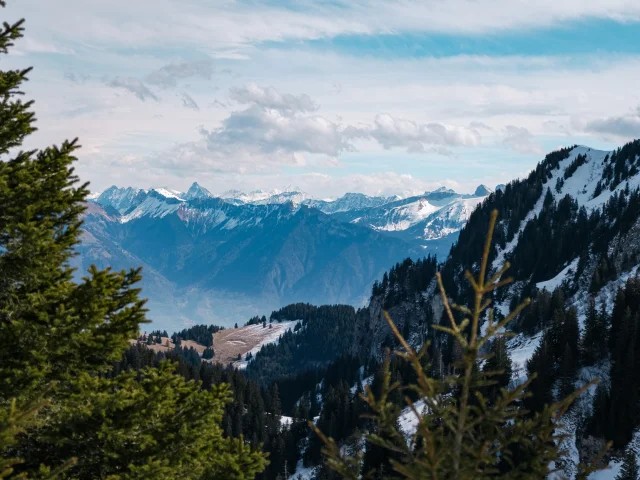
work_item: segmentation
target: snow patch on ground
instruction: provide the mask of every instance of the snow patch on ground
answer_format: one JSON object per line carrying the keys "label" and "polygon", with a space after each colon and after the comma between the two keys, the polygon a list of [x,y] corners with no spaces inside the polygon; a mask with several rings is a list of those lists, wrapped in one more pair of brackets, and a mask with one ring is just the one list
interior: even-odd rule
{"label": "snow patch on ground", "polygon": [[575,273],[578,264],[579,258],[576,258],[568,265],[557,275],[553,278],[549,280],[537,283],[536,287],[541,290],[545,289],[550,292],[553,292],[556,288],[560,287],[563,282]]}
{"label": "snow patch on ground", "polygon": [[291,480],[311,480],[315,478],[315,474],[318,467],[304,467],[301,459],[297,465],[295,473],[288,478]]}
{"label": "snow patch on ground", "polygon": [[622,463],[621,461],[611,461],[609,464],[609,469],[596,472],[593,473],[588,476],[588,480],[615,480],[616,477],[621,469]]}
{"label": "snow patch on ground", "polygon": [[[268,344],[277,342],[282,334],[293,329],[299,320],[276,323],[278,322],[272,322],[272,328],[267,327],[266,329],[261,324],[244,327],[243,335],[250,337],[252,336],[261,335],[262,337],[257,345],[243,355],[244,359],[249,352],[254,356],[258,353],[263,346]],[[248,363],[245,359],[234,362],[232,365],[239,369],[245,369]],[[268,331],[265,335],[264,330]]]}
{"label": "snow patch on ground", "polygon": [[[411,438],[416,432],[419,424],[419,419],[410,407],[406,407],[401,413],[398,418],[399,426],[401,430],[407,439],[409,442]],[[425,400],[418,400],[413,405],[416,411],[421,415],[422,415],[425,408]]]}
{"label": "snow patch on ground", "polygon": [[[593,194],[598,181],[601,177],[602,171],[602,161],[609,152],[594,150],[584,147],[575,147],[567,158],[561,161],[558,168],[551,172],[551,177],[543,185],[541,195],[533,208],[521,223],[518,230],[511,241],[507,243],[504,249],[499,251],[492,265],[493,269],[497,271],[504,265],[506,257],[513,251],[518,242],[519,236],[529,222],[537,216],[542,209],[547,191],[549,189],[557,201],[568,194],[576,198],[581,205],[589,205],[588,201]],[[569,166],[581,153],[587,155],[587,162],[576,170],[572,176],[565,180],[564,173]],[[560,177],[564,180],[564,184],[560,192],[556,191],[555,186]],[[591,207],[598,206],[605,202],[602,194]]]}
{"label": "snow patch on ground", "polygon": [[[365,378],[361,380],[363,389],[364,390],[366,391],[366,386],[370,386],[373,381],[373,375],[370,376]],[[357,389],[357,384],[353,386],[352,386],[350,390],[351,394],[355,393]]]}
{"label": "snow patch on ground", "polygon": [[513,366],[513,380],[517,385],[523,382],[527,379],[526,365],[528,361],[533,355],[541,340],[542,336],[542,331],[534,336],[529,338],[523,335],[519,335],[513,338],[508,341],[508,348]]}
{"label": "snow patch on ground", "polygon": [[[608,463],[609,469],[593,473],[587,478],[590,480],[614,480],[621,469],[623,463],[622,459],[613,459]],[[640,453],[640,431],[636,431],[634,434],[632,439],[627,448],[633,449],[636,453],[637,457],[636,462],[640,469],[640,456],[637,455]]]}

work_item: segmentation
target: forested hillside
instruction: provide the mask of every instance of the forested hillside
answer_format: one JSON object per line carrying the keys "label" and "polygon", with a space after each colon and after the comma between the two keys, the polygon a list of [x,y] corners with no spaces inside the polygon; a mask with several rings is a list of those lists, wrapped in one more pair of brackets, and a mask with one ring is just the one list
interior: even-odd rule
{"label": "forested hillside", "polygon": [[[549,154],[526,179],[508,183],[505,188],[490,194],[472,215],[446,261],[438,267],[433,258],[397,264],[374,285],[370,305],[353,316],[356,321],[331,325],[344,330],[335,336],[350,340],[319,348],[336,363],[352,358],[329,390],[324,377],[335,363],[317,369],[308,368],[298,377],[290,377],[297,345],[319,345],[301,331],[292,333],[282,344],[272,346],[263,353],[264,365],[259,365],[260,355],[249,366],[249,372],[281,371],[285,377],[280,382],[283,398],[289,388],[309,406],[310,399],[341,396],[341,401],[325,403],[318,425],[329,425],[360,409],[356,395],[358,381],[378,386],[382,378],[376,367],[386,346],[396,345],[381,315],[385,308],[412,344],[418,346],[428,339],[432,375],[439,376],[453,372],[458,352],[455,343],[429,326],[434,323],[445,324],[444,312],[435,292],[434,273],[439,269],[448,294],[457,303],[467,303],[473,292],[461,278],[465,268],[477,269],[490,212],[498,208],[499,218],[489,258],[492,273],[509,261],[515,284],[494,294],[496,320],[500,318],[527,296],[534,301],[508,328],[516,336],[500,347],[509,353],[509,375],[503,382],[516,384],[535,371],[539,376],[528,388],[534,395],[526,405],[532,412],[596,376],[603,379],[598,388],[583,394],[566,417],[569,448],[574,452],[562,467],[569,476],[575,475],[577,463],[590,460],[607,439],[614,442],[608,458],[616,469],[620,465],[626,447],[640,425],[634,408],[640,385],[634,378],[637,337],[636,274],[640,244],[640,178],[638,174],[640,140],[608,153],[581,147],[568,148]],[[392,378],[406,383],[412,380],[412,372],[395,360],[391,362]],[[336,439],[346,439],[364,425],[348,421],[346,429],[335,433]],[[311,449],[305,459],[309,466],[321,460]],[[299,308],[295,315],[306,316],[314,307]],[[334,338],[335,330],[327,329],[328,338]],[[318,355],[304,349],[304,357]],[[306,392],[300,390],[308,377]]]}

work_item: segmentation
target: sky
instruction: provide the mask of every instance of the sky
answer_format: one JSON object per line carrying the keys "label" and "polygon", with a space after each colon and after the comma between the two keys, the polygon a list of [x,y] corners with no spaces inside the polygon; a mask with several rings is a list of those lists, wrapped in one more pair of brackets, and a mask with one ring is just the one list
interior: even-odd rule
{"label": "sky", "polygon": [[442,186],[471,193],[480,182],[492,186],[526,175],[548,152],[574,143],[609,150],[640,136],[640,2],[634,0],[339,0],[320,1],[106,0],[10,0],[0,14],[5,22],[26,18],[25,35],[2,60],[2,69],[34,67],[24,88],[25,98],[34,99],[38,130],[24,146],[39,149],[77,136],[82,147],[78,152],[77,172],[97,192],[110,186],[165,187],[183,191],[194,181],[216,193],[231,189],[242,190],[296,188],[323,199],[354,190],[371,195],[414,194]]}

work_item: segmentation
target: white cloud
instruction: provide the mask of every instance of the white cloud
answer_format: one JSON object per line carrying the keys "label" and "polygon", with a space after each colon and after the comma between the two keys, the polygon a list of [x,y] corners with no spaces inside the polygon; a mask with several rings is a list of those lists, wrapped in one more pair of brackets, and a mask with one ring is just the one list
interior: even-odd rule
{"label": "white cloud", "polygon": [[503,140],[503,143],[517,152],[525,154],[542,154],[543,150],[539,145],[535,143],[532,133],[524,127],[518,127],[511,125],[505,126],[505,136]]}
{"label": "white cloud", "polygon": [[73,49],[61,46],[55,43],[47,41],[41,41],[29,35],[19,41],[16,48],[16,53],[20,54],[29,53],[46,53],[51,54],[72,55],[75,53]]}
{"label": "white cloud", "polygon": [[244,104],[254,104],[267,109],[274,109],[284,113],[298,113],[313,112],[318,108],[308,95],[302,94],[297,96],[290,94],[280,94],[274,87],[261,87],[254,83],[249,84],[241,87],[235,87],[230,90],[230,97],[239,103]]}
{"label": "white cloud", "polygon": [[[388,114],[377,114],[373,124],[356,126],[334,122],[319,114],[308,114],[318,108],[307,94],[296,95],[282,93],[271,87],[266,88],[255,84],[231,89],[231,98],[237,102],[249,105],[241,110],[232,111],[222,122],[220,126],[210,129],[200,128],[202,139],[196,142],[188,142],[161,154],[154,155],[155,160],[168,168],[185,168],[185,161],[189,168],[200,170],[209,169],[225,172],[265,172],[285,166],[306,166],[314,164],[336,165],[340,155],[345,152],[355,151],[354,141],[373,139],[386,149],[401,147],[412,153],[428,153],[447,156],[454,156],[449,146],[479,146],[481,137],[475,129],[433,123],[419,124],[409,120],[397,119]],[[163,158],[170,159],[168,164]]]}
{"label": "white cloud", "polygon": [[124,89],[135,95],[139,100],[144,101],[150,98],[156,101],[160,100],[143,82],[136,78],[132,77],[116,77],[108,82],[108,85],[114,88]]}
{"label": "white cloud", "polygon": [[343,127],[319,115],[306,116],[300,115],[285,115],[276,109],[265,109],[255,104],[244,110],[233,112],[222,122],[222,126],[209,130],[201,130],[203,141],[186,143],[169,152],[165,156],[188,161],[190,168],[198,170],[210,168],[220,171],[271,171],[283,166],[301,166],[309,164],[308,154],[325,157],[322,162],[336,163],[339,153],[354,149]]}
{"label": "white cloud", "polygon": [[[456,167],[457,178],[474,175],[440,156],[479,154],[495,149],[506,172],[526,170],[525,160],[511,151],[540,154],[539,137],[586,133],[580,144],[611,136],[615,143],[633,133],[639,119],[635,113],[612,115],[640,102],[640,92],[634,83],[640,74],[640,56],[591,54],[579,57],[461,56],[445,58],[398,58],[346,55],[323,49],[308,49],[300,40],[350,34],[437,32],[477,34],[552,25],[595,17],[630,21],[638,17],[640,3],[629,0],[581,0],[526,2],[522,0],[379,1],[298,2],[296,11],[260,2],[240,2],[149,0],[100,2],[65,0],[65,9],[74,10],[74,16],[62,15],[57,5],[39,0],[12,0],[5,12],[7,18],[27,17],[27,36],[33,32],[41,45],[19,58],[7,58],[8,68],[36,67],[24,89],[36,102],[39,146],[79,135],[84,148],[81,152],[82,174],[99,181],[117,175],[159,176],[166,185],[193,169],[200,176],[212,172],[257,172],[249,179],[262,188],[262,178],[291,166],[297,173],[340,162],[331,177],[353,167],[346,152],[356,149],[372,157],[352,168],[402,171],[409,163],[415,176],[432,175],[438,179]],[[204,137],[196,134],[196,125],[207,125]],[[118,168],[95,169],[102,162]],[[237,77],[253,83],[239,87]],[[60,83],[66,70],[74,74]],[[286,48],[278,48],[281,41],[290,42]],[[176,88],[169,96],[162,88]],[[129,155],[126,167],[118,162]],[[233,75],[221,75],[231,67]]]}
{"label": "white cloud", "polygon": [[199,110],[199,106],[198,105],[193,98],[186,93],[182,92],[182,97],[183,105],[187,108],[189,108],[195,110]]}
{"label": "white cloud", "polygon": [[624,115],[592,120],[586,123],[585,127],[585,131],[594,133],[605,136],[612,136],[625,139],[631,139],[640,138],[640,106],[633,111]]}
{"label": "white cloud", "polygon": [[38,0],[22,0],[8,3],[8,18],[26,16],[44,34],[74,43],[127,46],[188,45],[236,58],[246,56],[246,47],[269,41],[315,39],[347,34],[370,34],[408,32],[483,33],[494,34],[499,31],[538,28],[595,18],[634,21],[640,20],[640,4],[634,0],[565,0],[561,2],[554,0],[449,0],[445,2],[438,0],[344,0],[322,4],[311,0],[297,2],[294,9],[269,2],[231,2],[195,0],[186,3],[169,0],[113,0],[109,2],[88,2],[84,0],[65,0],[65,7],[75,15],[63,15],[57,3]]}
{"label": "white cloud", "polygon": [[177,87],[178,81],[194,77],[198,77],[204,79],[211,80],[214,70],[213,61],[208,59],[185,62],[168,64],[148,74],[145,79],[147,83],[164,87]]}
{"label": "white cloud", "polygon": [[477,121],[473,121],[469,123],[469,128],[477,130],[482,130],[493,131],[494,129],[488,125],[483,122]]}
{"label": "white cloud", "polygon": [[376,115],[373,126],[367,129],[369,134],[386,149],[390,149],[394,147],[404,147],[411,152],[421,152],[425,150],[424,145],[471,146],[478,146],[482,140],[476,129],[454,126],[448,126],[438,123],[430,123],[422,124],[409,120],[396,118],[389,114],[384,113]]}

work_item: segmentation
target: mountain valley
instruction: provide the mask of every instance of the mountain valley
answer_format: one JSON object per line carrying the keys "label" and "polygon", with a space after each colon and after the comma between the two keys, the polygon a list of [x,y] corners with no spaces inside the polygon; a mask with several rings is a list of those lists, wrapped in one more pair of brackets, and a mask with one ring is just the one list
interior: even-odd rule
{"label": "mountain valley", "polygon": [[349,193],[333,201],[315,200],[298,191],[254,192],[224,192],[218,198],[195,182],[186,193],[165,188],[141,189],[112,187],[98,195],[92,195],[84,219],[84,239],[78,250],[80,254],[74,261],[80,275],[92,264],[119,269],[140,266],[144,267],[143,294],[149,298],[150,317],[156,327],[170,330],[195,323],[213,323],[228,326],[269,309],[274,310],[291,302],[340,303],[363,306],[369,297],[373,283],[388,267],[408,257],[416,259],[429,255],[445,256],[475,206],[488,196],[489,189],[481,185],[473,195],[461,195],[445,188],[405,199]]}

